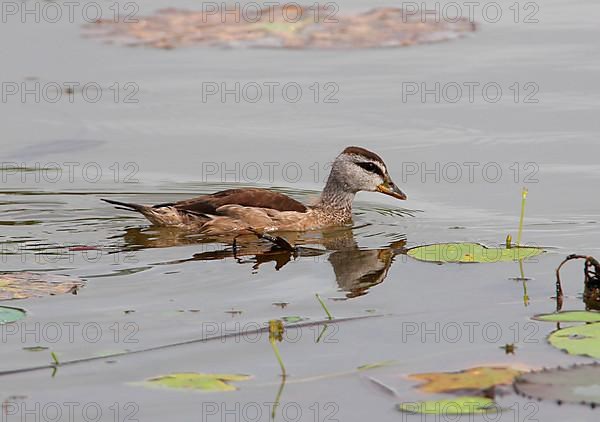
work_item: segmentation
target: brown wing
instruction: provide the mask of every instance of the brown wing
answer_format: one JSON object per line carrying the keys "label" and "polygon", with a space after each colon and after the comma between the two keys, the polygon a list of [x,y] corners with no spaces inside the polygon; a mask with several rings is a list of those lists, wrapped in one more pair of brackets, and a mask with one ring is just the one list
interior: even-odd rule
{"label": "brown wing", "polygon": [[216,209],[224,205],[238,205],[252,207],[268,208],[280,211],[288,211],[307,212],[306,206],[284,194],[264,189],[254,188],[245,188],[241,189],[230,189],[174,203],[154,205],[157,208],[164,206],[173,206],[179,210],[195,213],[208,214],[217,214]]}

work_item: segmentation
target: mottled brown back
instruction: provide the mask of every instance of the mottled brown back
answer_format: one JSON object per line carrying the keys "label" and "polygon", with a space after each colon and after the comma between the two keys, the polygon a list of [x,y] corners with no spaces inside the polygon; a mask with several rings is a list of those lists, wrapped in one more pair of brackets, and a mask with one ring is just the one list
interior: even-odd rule
{"label": "mottled brown back", "polygon": [[307,212],[306,206],[284,194],[264,189],[254,188],[244,188],[242,189],[231,189],[197,197],[175,203],[155,205],[155,209],[162,206],[173,206],[179,210],[189,212],[215,215],[218,208],[224,205],[239,205],[249,207],[255,207],[272,209],[280,211],[286,211]]}

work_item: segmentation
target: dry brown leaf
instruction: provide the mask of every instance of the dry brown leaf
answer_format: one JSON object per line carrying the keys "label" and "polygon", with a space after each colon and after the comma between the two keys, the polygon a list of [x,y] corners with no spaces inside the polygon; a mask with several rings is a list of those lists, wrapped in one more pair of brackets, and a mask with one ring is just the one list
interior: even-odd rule
{"label": "dry brown leaf", "polygon": [[69,293],[76,293],[78,289],[85,284],[80,278],[72,276],[50,274],[44,273],[19,272],[17,273],[0,273],[0,300],[22,299]]}

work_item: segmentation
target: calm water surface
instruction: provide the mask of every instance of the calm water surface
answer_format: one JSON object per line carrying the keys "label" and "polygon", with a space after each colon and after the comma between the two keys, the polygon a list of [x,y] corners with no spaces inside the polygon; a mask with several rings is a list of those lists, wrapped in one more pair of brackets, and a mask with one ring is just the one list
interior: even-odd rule
{"label": "calm water surface", "polygon": [[[88,281],[79,294],[9,302],[28,311],[25,327],[60,325],[61,338],[5,335],[0,353],[1,371],[47,365],[50,352],[24,352],[23,347],[43,344],[65,361],[173,344],[238,330],[251,330],[274,318],[297,315],[309,321],[323,320],[325,314],[314,296],[318,292],[336,317],[369,317],[328,326],[300,328],[279,346],[290,376],[283,390],[276,420],[421,420],[394,411],[395,402],[425,399],[404,376],[410,373],[457,370],[484,364],[504,364],[533,369],[592,361],[567,355],[547,345],[546,336],[556,327],[531,321],[531,315],[554,311],[554,269],[569,252],[600,256],[598,106],[598,3],[550,0],[539,5],[538,24],[514,23],[512,16],[494,24],[483,22],[475,35],[450,42],[402,49],[351,51],[311,51],[184,49],[169,51],[121,47],[81,37],[80,22],[51,24],[2,23],[0,45],[4,81],[95,81],[104,87],[133,81],[139,88],[139,104],[115,103],[110,95],[96,103],[5,102],[1,106],[3,161],[29,167],[32,171],[3,171],[0,199],[2,271],[44,271],[78,276]],[[126,403],[135,403],[138,420],[221,420],[222,413],[207,417],[207,402],[230,408],[259,403],[264,421],[280,387],[279,370],[265,333],[167,348],[62,367],[52,378],[50,369],[2,376],[1,397],[26,396],[26,403],[100,402],[104,420],[116,420],[109,407],[116,402],[125,421]],[[100,202],[101,196],[147,203],[168,202],[237,185],[275,187],[305,202],[313,199],[324,184],[328,164],[343,147],[357,143],[383,155],[393,177],[410,198],[402,203],[374,194],[358,195],[353,227],[325,233],[309,233],[295,240],[305,248],[295,258],[255,240],[234,253],[227,243],[210,242],[175,231],[150,229],[144,219]],[[499,246],[510,232],[516,239],[521,187],[529,188],[524,242],[546,247],[549,252],[523,266],[528,282],[522,283],[518,263],[479,265],[437,265],[416,261],[403,254],[407,247],[437,242],[467,241]],[[234,393],[201,395],[168,390],[149,390],[133,384],[149,377],[174,372],[246,373],[254,376]],[[304,96],[297,104],[284,101],[250,103],[202,99],[202,82],[299,82]],[[423,84],[497,83],[504,92],[499,102],[463,99],[455,103],[416,96],[403,99],[403,83]],[[538,402],[528,420],[529,402],[509,392],[496,401],[512,409],[498,420],[597,421],[597,413],[587,408]],[[583,309],[581,266],[575,263],[565,268],[566,309]],[[314,103],[310,84],[337,83],[339,103]],[[194,2],[153,2],[142,4],[140,14],[166,6],[197,7]],[[395,365],[360,374],[353,371],[362,364],[393,360]],[[90,324],[101,333],[100,337],[76,329],[72,341],[65,326]],[[34,169],[54,164],[75,163],[73,173]],[[352,0],[339,11],[367,10],[373,3]],[[537,103],[524,103],[527,82],[535,84]],[[392,399],[371,378],[394,388],[402,398]],[[518,345],[514,356],[500,348],[509,342]],[[517,103],[510,88],[517,82],[521,88]],[[257,178],[248,164],[256,163],[263,176]],[[296,402],[303,413],[299,419],[291,415]],[[71,250],[75,246],[89,246],[91,251]]]}

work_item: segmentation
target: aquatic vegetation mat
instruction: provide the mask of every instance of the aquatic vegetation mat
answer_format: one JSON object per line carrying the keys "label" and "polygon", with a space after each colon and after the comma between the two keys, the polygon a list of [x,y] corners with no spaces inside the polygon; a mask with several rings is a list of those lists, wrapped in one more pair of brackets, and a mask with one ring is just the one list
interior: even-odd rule
{"label": "aquatic vegetation mat", "polygon": [[515,380],[514,387],[517,393],[530,398],[534,398],[540,400],[552,400],[562,403],[569,403],[589,405],[594,407],[600,404],[600,365],[595,364],[579,365],[568,368],[556,368],[523,374]]}
{"label": "aquatic vegetation mat", "polygon": [[416,247],[408,249],[407,254],[416,259],[423,261],[443,263],[488,263],[518,261],[534,257],[543,253],[545,250],[535,247],[522,246],[507,248],[490,248],[478,243],[441,243]]}
{"label": "aquatic vegetation mat", "polygon": [[437,400],[401,403],[397,405],[397,409],[403,412],[409,413],[420,414],[450,415],[485,414],[497,413],[499,409],[496,403],[489,398],[472,396],[464,396],[450,399]]}
{"label": "aquatic vegetation mat", "polygon": [[157,11],[154,15],[132,19],[102,20],[86,26],[88,35],[112,41],[120,41],[131,46],[145,46],[167,49],[189,46],[230,47],[297,48],[320,49],[398,47],[449,40],[474,31],[476,26],[466,18],[459,18],[454,22],[443,20],[437,22],[433,19],[422,20],[420,13],[405,13],[401,8],[379,8],[363,13],[340,15],[333,3],[322,6],[301,6],[295,3],[282,6],[255,8],[230,5],[225,13],[224,5],[197,11],[170,8]]}
{"label": "aquatic vegetation mat", "polygon": [[572,355],[581,355],[596,358],[600,358],[600,323],[594,323],[592,324],[582,325],[565,328],[553,332],[548,338],[549,343],[555,347],[565,351]]}
{"label": "aquatic vegetation mat", "polygon": [[175,373],[158,377],[147,380],[144,384],[148,386],[164,387],[176,389],[193,390],[208,392],[215,392],[234,391],[239,388],[229,383],[249,380],[252,376],[241,374],[220,374],[198,373]]}
{"label": "aquatic vegetation mat", "polygon": [[24,318],[26,316],[26,312],[22,309],[9,307],[0,307],[0,325],[9,323],[17,321]]}
{"label": "aquatic vegetation mat", "polygon": [[76,294],[78,289],[85,284],[79,277],[41,273],[23,272],[18,273],[0,273],[0,300],[20,299],[24,299],[32,297],[39,297],[69,293]]}
{"label": "aquatic vegetation mat", "polygon": [[600,312],[582,311],[563,311],[561,312],[535,315],[533,318],[534,320],[550,322],[586,322],[591,323],[596,322],[600,322]]}
{"label": "aquatic vegetation mat", "polygon": [[511,384],[516,376],[520,375],[523,372],[509,367],[475,367],[469,369],[457,372],[439,372],[415,374],[409,375],[410,379],[425,381],[419,388],[421,391],[429,393],[448,393],[462,391],[481,392],[496,386]]}

